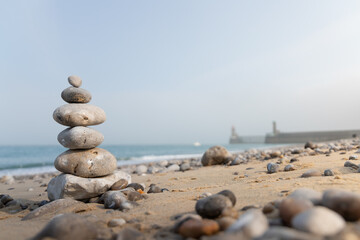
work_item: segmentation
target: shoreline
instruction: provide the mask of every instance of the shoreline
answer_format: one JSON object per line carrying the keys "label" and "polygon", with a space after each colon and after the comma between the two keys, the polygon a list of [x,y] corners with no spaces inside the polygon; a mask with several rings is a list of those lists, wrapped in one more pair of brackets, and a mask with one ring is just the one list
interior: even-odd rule
{"label": "shoreline", "polygon": [[[227,165],[201,166],[199,159],[190,159],[169,161],[161,166],[160,162],[147,165],[147,170],[155,167],[161,170],[155,173],[139,173],[134,170],[141,165],[122,166],[121,169],[131,173],[132,182],[145,185],[145,193],[149,190],[150,184],[155,184],[163,189],[169,190],[159,193],[148,193],[146,198],[136,202],[135,206],[128,211],[122,211],[104,208],[104,204],[94,203],[86,203],[86,209],[76,213],[80,217],[95,219],[100,222],[98,227],[104,230],[105,239],[110,239],[125,229],[130,228],[136,229],[146,236],[146,239],[179,239],[175,233],[171,231],[179,216],[186,214],[194,214],[196,201],[206,194],[215,194],[226,189],[232,191],[236,197],[236,204],[234,208],[237,214],[241,215],[249,208],[263,209],[268,203],[282,200],[298,188],[310,188],[320,192],[335,188],[360,193],[358,186],[360,175],[356,169],[344,166],[344,163],[353,157],[360,148],[359,139],[349,139],[332,142],[319,143],[318,148],[310,149],[304,149],[304,145],[294,145],[261,150],[252,149],[236,154],[236,158],[241,160],[238,165]],[[15,178],[14,182],[10,184],[0,183],[0,193],[10,195],[18,204],[0,209],[0,230],[10,239],[28,239],[35,236],[54,216],[75,211],[70,207],[57,209],[35,219],[26,221],[20,221],[23,217],[39,207],[40,202],[47,200],[46,186],[52,176],[48,175],[33,175],[19,179]],[[161,171],[174,164],[182,164],[187,162],[191,168],[184,171]],[[280,167],[279,171],[271,174],[267,171],[268,163],[277,163]],[[301,176],[309,170],[315,170],[322,174],[307,178]],[[108,225],[115,219],[123,219],[124,225],[112,227]],[[283,171],[284,167],[289,164],[293,164],[295,168],[293,171]],[[326,169],[330,169],[334,172],[334,176],[326,176],[322,175]],[[358,159],[353,159],[354,164],[360,163]],[[333,240],[342,238],[327,238]]]}
{"label": "shoreline", "polygon": [[[118,169],[121,169],[123,167],[127,167],[139,165],[151,165],[158,162],[164,161],[175,162],[180,161],[180,162],[189,160],[190,159],[200,159],[204,153],[195,154],[189,153],[191,154],[168,155],[148,156],[134,157],[134,159],[124,160],[118,160],[117,163]],[[0,178],[4,176],[13,176],[14,178],[18,178],[31,177],[35,175],[50,175],[59,174],[60,172],[56,170],[52,163],[51,165],[45,165],[40,167],[28,168],[24,168],[4,169],[0,170],[0,174]],[[286,144],[274,147],[272,143],[269,147],[263,146],[265,147],[247,149],[240,151],[228,151],[232,154],[240,154],[247,151],[252,149],[263,150],[274,150],[289,146],[295,146],[293,147],[299,146],[298,144],[290,145]],[[155,158],[157,159],[142,159],[146,157]],[[1,173],[3,171],[8,171],[5,173]],[[32,172],[27,174],[27,171]]]}

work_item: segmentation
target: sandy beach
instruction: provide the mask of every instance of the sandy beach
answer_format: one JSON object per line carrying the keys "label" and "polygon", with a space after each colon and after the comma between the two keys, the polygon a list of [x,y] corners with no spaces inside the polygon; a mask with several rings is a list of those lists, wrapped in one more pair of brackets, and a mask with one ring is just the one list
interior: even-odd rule
{"label": "sandy beach", "polygon": [[[203,167],[198,167],[185,171],[173,171],[150,174],[137,174],[131,173],[132,182],[145,184],[145,194],[148,190],[150,184],[155,184],[160,187],[169,190],[158,193],[148,193],[146,199],[139,200],[133,208],[127,211],[105,209],[103,204],[95,203],[87,203],[85,208],[75,213],[80,216],[95,219],[101,232],[101,239],[111,239],[124,229],[129,227],[137,229],[148,239],[182,239],[180,235],[170,232],[178,216],[188,213],[196,214],[195,209],[196,202],[204,192],[214,194],[226,189],[230,190],[235,194],[237,202],[233,209],[241,215],[244,207],[262,209],[267,203],[284,198],[296,189],[303,188],[310,188],[320,192],[327,189],[341,189],[353,192],[360,193],[358,186],[360,175],[355,168],[344,167],[344,163],[349,160],[357,165],[359,161],[356,157],[359,145],[358,140],[348,140],[340,142],[320,144],[315,150],[309,148],[305,150],[302,146],[292,146],[280,149],[282,155],[271,158],[270,153],[280,150],[254,150],[240,154],[243,157],[254,156],[238,165],[219,165]],[[14,183],[8,184],[0,183],[0,194],[9,194],[17,203],[0,209],[0,225],[1,239],[28,239],[34,237],[56,215],[63,213],[73,213],[77,211],[70,207],[56,210],[23,222],[22,218],[39,206],[35,205],[44,200],[48,200],[46,190],[52,174],[42,174],[28,177],[16,178]],[[317,170],[323,174],[325,169],[331,169],[335,176],[326,176],[300,177],[306,172],[312,169]],[[126,222],[123,226],[108,227],[109,220],[123,218]],[[267,163],[276,163],[280,166],[279,171],[272,174],[268,174]],[[294,171],[283,171],[284,167],[290,163],[291,158]],[[136,166],[123,166],[124,171],[133,172]],[[194,159],[193,162],[200,162],[200,159]],[[262,156],[257,161],[256,156]],[[154,166],[160,163],[153,163]]]}

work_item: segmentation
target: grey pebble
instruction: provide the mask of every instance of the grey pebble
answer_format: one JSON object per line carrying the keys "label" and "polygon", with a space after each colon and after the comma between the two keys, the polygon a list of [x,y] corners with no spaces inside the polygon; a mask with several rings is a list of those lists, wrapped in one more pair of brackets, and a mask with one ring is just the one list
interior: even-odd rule
{"label": "grey pebble", "polygon": [[267,172],[270,174],[275,173],[279,171],[279,167],[281,167],[277,164],[273,163],[268,163],[267,166]]}
{"label": "grey pebble", "polygon": [[106,119],[106,115],[104,111],[100,108],[96,106],[88,104],[68,104],[61,106],[56,109],[53,114],[53,119],[60,124],[71,127],[78,126],[84,126],[97,125],[103,123]]}
{"label": "grey pebble", "polygon": [[91,128],[81,126],[77,126],[77,127],[68,128],[59,133],[57,139],[60,144],[65,147],[71,149],[89,149],[94,148],[101,144],[103,142],[104,138],[103,134]]}
{"label": "grey pebble", "polygon": [[91,94],[91,93],[84,89],[75,87],[69,87],[62,91],[61,96],[64,101],[68,103],[82,103],[82,104],[90,102],[92,97]]}
{"label": "grey pebble", "polygon": [[324,172],[324,176],[334,176],[334,172],[330,169],[326,169]]}
{"label": "grey pebble", "polygon": [[82,83],[82,79],[80,77],[73,75],[71,76],[69,76],[68,79],[69,84],[73,86],[74,87],[80,87]]}
{"label": "grey pebble", "polygon": [[293,171],[297,169],[293,166],[295,165],[290,164],[288,166],[287,164],[284,168],[284,171]]}
{"label": "grey pebble", "polygon": [[226,208],[231,208],[233,205],[230,199],[227,197],[223,195],[219,194],[215,194],[205,198],[198,200],[195,206],[195,209],[198,214],[204,218],[209,218],[211,219],[219,217]]}

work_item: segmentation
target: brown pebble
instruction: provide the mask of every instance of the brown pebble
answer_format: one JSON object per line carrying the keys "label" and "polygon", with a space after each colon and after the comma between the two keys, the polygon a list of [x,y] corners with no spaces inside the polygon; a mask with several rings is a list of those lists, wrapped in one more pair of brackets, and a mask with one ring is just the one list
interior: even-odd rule
{"label": "brown pebble", "polygon": [[304,199],[286,198],[281,203],[279,208],[280,212],[280,216],[284,222],[287,226],[290,226],[292,218],[298,214],[313,207],[313,203],[308,200]]}
{"label": "brown pebble", "polygon": [[120,190],[126,188],[128,184],[128,181],[125,179],[120,179],[120,180],[116,182],[111,186],[111,190]]}
{"label": "brown pebble", "polygon": [[273,204],[270,203],[266,204],[263,208],[263,210],[262,210],[264,214],[268,214],[274,211],[275,210],[275,206]]}
{"label": "brown pebble", "polygon": [[189,220],[185,222],[180,226],[178,231],[180,235],[184,237],[191,238],[198,238],[205,235],[209,236],[213,235],[219,231],[220,229],[219,225],[216,221],[208,219],[204,219],[200,220],[196,219],[189,219]]}
{"label": "brown pebble", "polygon": [[224,217],[220,218],[216,220],[219,225],[221,231],[224,231],[225,230],[235,222],[236,222],[236,219],[235,219],[231,217]]}

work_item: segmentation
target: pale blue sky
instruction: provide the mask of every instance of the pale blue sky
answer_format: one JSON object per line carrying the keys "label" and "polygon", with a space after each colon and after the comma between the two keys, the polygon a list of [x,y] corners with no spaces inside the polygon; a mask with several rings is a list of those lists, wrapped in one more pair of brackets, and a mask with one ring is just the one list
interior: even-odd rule
{"label": "pale blue sky", "polygon": [[205,143],[227,143],[230,132],[230,126],[235,125],[239,134],[250,135],[263,135],[271,130],[271,121],[276,120],[281,131],[333,130],[338,129],[360,129],[359,93],[360,81],[360,1],[303,0],[295,1],[243,1],[209,0],[187,1],[72,1],[0,0],[0,108],[2,112],[0,119],[0,144],[57,144],[56,135],[64,128],[52,119],[53,110],[64,103],[60,96],[61,91],[68,86],[67,77],[74,74],[83,78],[83,87],[93,94],[92,104],[102,107],[106,111],[108,119],[104,124],[94,127],[105,134],[105,144],[130,144],[191,143],[198,141]]}

